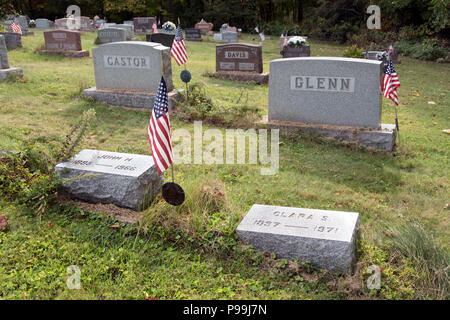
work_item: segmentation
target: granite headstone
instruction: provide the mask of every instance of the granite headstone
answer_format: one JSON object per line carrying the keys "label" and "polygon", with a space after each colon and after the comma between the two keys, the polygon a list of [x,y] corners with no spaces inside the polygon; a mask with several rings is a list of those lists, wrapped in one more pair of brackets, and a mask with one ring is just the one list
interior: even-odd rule
{"label": "granite headstone", "polygon": [[201,34],[201,30],[196,28],[186,28],[185,31],[185,40],[188,41],[202,41]]}
{"label": "granite headstone", "polygon": [[262,52],[262,48],[260,45],[246,44],[225,44],[216,46],[216,72],[225,71],[231,71],[255,73],[263,73]]}
{"label": "granite headstone", "polygon": [[6,45],[7,49],[15,49],[21,47],[22,47],[22,43],[21,34],[12,32],[0,32],[0,35],[2,35],[5,37]]}
{"label": "granite headstone", "polygon": [[114,42],[119,42],[126,41],[126,30],[124,29],[110,27],[112,28],[106,28],[98,30],[98,35],[97,39],[99,44],[104,44]]}
{"label": "granite headstone", "polygon": [[174,40],[175,35],[174,34],[162,33],[153,33],[151,34],[147,34],[146,37],[146,41],[158,43],[164,46],[171,48]]}
{"label": "granite headstone", "polygon": [[2,35],[0,35],[0,81],[10,80],[14,80],[20,78],[22,78],[23,74],[23,72],[22,68],[12,67],[9,64],[8,55],[6,45],[5,37]]}
{"label": "granite headstone", "polygon": [[150,32],[152,31],[153,23],[155,22],[155,18],[153,17],[137,17],[133,19],[134,25],[134,32],[137,33],[145,33]]}
{"label": "granite headstone", "polygon": [[237,32],[229,32],[227,31],[222,33],[222,42],[227,43],[235,43],[239,42],[238,37],[238,36]]}

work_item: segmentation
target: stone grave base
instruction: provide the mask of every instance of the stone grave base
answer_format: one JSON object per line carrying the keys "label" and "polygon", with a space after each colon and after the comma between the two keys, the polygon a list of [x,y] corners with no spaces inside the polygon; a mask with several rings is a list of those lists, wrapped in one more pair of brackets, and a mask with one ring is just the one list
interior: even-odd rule
{"label": "stone grave base", "polygon": [[383,151],[392,152],[395,146],[396,136],[397,132],[394,124],[380,124],[379,130],[366,128],[346,127],[326,125],[315,125],[292,122],[278,121],[274,120],[270,121],[265,120],[271,128],[278,128],[284,131],[294,133],[305,133],[319,135],[336,140],[359,145],[372,149]]}
{"label": "stone grave base", "polygon": [[34,32],[28,31],[22,31],[22,36],[25,36],[34,35]]}
{"label": "stone grave base", "polygon": [[[137,91],[117,90],[109,89],[98,89],[95,87],[87,89],[83,90],[83,96],[87,97],[91,97],[98,101],[104,102],[111,105],[115,105],[128,107],[139,108],[146,108],[151,109],[153,106],[156,97],[156,93],[145,92]],[[178,91],[174,90],[168,93],[169,101],[169,109],[172,109],[175,101],[183,100],[182,90]]]}
{"label": "stone grave base", "polygon": [[257,83],[258,84],[267,84],[269,79],[269,73],[260,73],[262,74],[243,72],[232,72],[234,71],[226,72],[222,71],[220,72],[211,72],[207,73],[207,76],[215,78],[244,82],[250,82],[252,81]]}
{"label": "stone grave base", "polygon": [[37,53],[44,55],[58,55],[71,58],[78,58],[89,57],[89,55],[90,55],[88,50],[75,51],[63,50],[38,50]]}
{"label": "stone grave base", "polygon": [[200,38],[191,38],[189,39],[187,38],[184,40],[189,41],[191,41],[200,42],[204,40]]}
{"label": "stone grave base", "polygon": [[14,67],[10,67],[12,68],[4,69],[0,69],[0,81],[14,80],[21,79],[23,76],[23,70],[22,68]]}

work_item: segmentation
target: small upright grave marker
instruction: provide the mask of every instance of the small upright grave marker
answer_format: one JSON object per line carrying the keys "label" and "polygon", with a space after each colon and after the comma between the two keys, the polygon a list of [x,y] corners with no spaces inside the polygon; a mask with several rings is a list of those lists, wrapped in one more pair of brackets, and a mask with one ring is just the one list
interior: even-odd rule
{"label": "small upright grave marker", "polygon": [[339,272],[349,272],[355,261],[355,245],[359,227],[359,214],[355,212],[346,212],[260,205],[255,203],[236,229],[237,236],[259,250],[275,253],[279,258],[292,259],[298,259],[303,262],[309,261],[321,268]]}
{"label": "small upright grave marker", "polygon": [[14,67],[10,67],[9,63],[7,50],[6,46],[5,37],[2,35],[0,35],[0,81],[10,80],[14,80],[18,78],[22,78],[23,74],[23,70],[20,68]]}
{"label": "small upright grave marker", "polygon": [[90,52],[86,50],[82,50],[81,39],[79,31],[64,30],[55,30],[51,31],[44,31],[45,46],[45,50],[38,51],[42,54],[51,55],[62,55],[68,57],[75,58],[88,57]]}
{"label": "small upright grave marker", "polygon": [[98,31],[97,42],[100,44],[104,44],[113,42],[117,42],[126,41],[126,30],[121,28],[109,27],[110,28],[99,29]]}
{"label": "small upright grave marker", "polygon": [[185,37],[186,41],[202,41],[201,34],[201,30],[197,28],[186,28],[185,31]]}
{"label": "small upright grave marker", "polygon": [[146,40],[147,42],[151,42],[158,43],[164,46],[171,48],[175,37],[175,34],[169,33],[154,33],[150,34],[147,34],[146,36]]}
{"label": "small upright grave marker", "polygon": [[153,17],[137,17],[133,19],[134,25],[134,32],[137,33],[144,33],[150,32],[152,31],[153,23],[155,22],[155,18]]}
{"label": "small upright grave marker", "polygon": [[7,49],[15,49],[21,47],[22,47],[22,39],[20,34],[19,33],[9,32],[0,32],[0,35],[3,35],[5,38]]}
{"label": "small upright grave marker", "polygon": [[222,42],[227,43],[235,43],[239,42],[238,37],[238,33],[236,32],[231,31],[227,31],[222,33]]}
{"label": "small upright grave marker", "polygon": [[195,28],[200,29],[202,34],[206,35],[207,33],[212,31],[214,25],[211,23],[206,22],[203,18],[201,21],[195,24]]}

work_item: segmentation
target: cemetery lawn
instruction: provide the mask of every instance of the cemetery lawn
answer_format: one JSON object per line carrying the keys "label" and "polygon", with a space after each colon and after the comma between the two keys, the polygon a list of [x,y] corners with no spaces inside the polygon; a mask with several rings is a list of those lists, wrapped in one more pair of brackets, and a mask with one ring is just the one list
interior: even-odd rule
{"label": "cemetery lawn", "polygon": [[[0,299],[334,299],[437,299],[448,298],[449,190],[449,134],[442,131],[450,128],[450,65],[399,57],[403,62],[396,67],[401,83],[399,91],[400,144],[393,156],[364,150],[311,137],[282,137],[280,143],[280,169],[276,175],[262,176],[258,165],[175,165],[175,180],[188,192],[185,206],[176,210],[161,202],[161,197],[145,212],[146,218],[139,226],[118,224],[103,212],[87,212],[75,206],[55,204],[43,214],[40,226],[34,209],[0,198],[0,215],[9,218],[9,231],[0,233]],[[23,142],[28,141],[49,153],[58,147],[78,117],[91,107],[96,110],[97,120],[78,149],[87,148],[129,153],[150,154],[146,133],[150,112],[109,106],[81,98],[81,90],[95,86],[92,58],[78,59],[43,56],[34,53],[35,49],[43,46],[43,32],[34,30],[35,35],[23,37],[23,48],[8,51],[10,64],[24,69],[24,79],[18,82],[0,83],[0,149],[20,151]],[[315,270],[310,265],[290,262],[256,252],[236,240],[234,229],[255,202],[259,204],[360,212],[361,238],[358,247],[358,263],[353,276],[339,276]],[[215,42],[202,42],[187,42],[189,61],[187,67],[193,75],[192,83],[200,83],[216,105],[226,108],[239,104],[258,109],[262,115],[267,114],[268,87],[209,78],[204,73],[215,70]],[[311,41],[312,56],[342,56],[346,47],[333,43]],[[264,71],[269,71],[269,62],[280,57],[277,38],[263,42]],[[68,290],[66,268],[75,264],[81,268],[81,290]],[[378,265],[381,270],[381,290],[368,290],[366,269],[371,265]],[[394,123],[394,107],[390,100],[383,99],[382,123]],[[193,133],[193,123],[178,120],[175,115],[171,119],[172,129],[184,128]],[[82,38],[83,49],[92,50],[96,33],[83,33]],[[175,88],[184,89],[178,74],[183,68],[172,62]],[[241,42],[257,43],[253,35],[244,35]],[[165,174],[166,180],[170,178],[170,170]]]}

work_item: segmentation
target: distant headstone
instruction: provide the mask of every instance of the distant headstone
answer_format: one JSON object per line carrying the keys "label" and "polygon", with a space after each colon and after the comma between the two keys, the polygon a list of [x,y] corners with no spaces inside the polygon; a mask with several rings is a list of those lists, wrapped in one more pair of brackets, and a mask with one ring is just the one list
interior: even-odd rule
{"label": "distant headstone", "polygon": [[213,36],[213,40],[218,41],[222,41],[222,33],[215,33]]}
{"label": "distant headstone", "polygon": [[97,38],[99,44],[102,44],[114,42],[119,42],[126,41],[126,30],[119,28],[111,28],[113,27],[109,28],[99,29]]}
{"label": "distant headstone", "polygon": [[44,29],[42,30],[50,29],[51,25],[51,21],[47,19],[35,19],[36,29]]}
{"label": "distant headstone", "polygon": [[0,32],[0,35],[2,35],[5,37],[6,45],[7,49],[15,49],[19,47],[22,47],[22,41],[21,36],[19,33],[7,32]]}
{"label": "distant headstone", "polygon": [[202,34],[206,35],[208,32],[212,31],[214,25],[211,23],[209,23],[202,19],[200,22],[195,24],[195,28],[200,29]]}
{"label": "distant headstone", "polygon": [[391,47],[389,50],[389,54],[390,58],[394,64],[401,64],[401,62],[402,61],[398,60],[398,53],[396,49],[392,46]]}
{"label": "distant headstone", "polygon": [[134,36],[134,26],[129,24],[118,24],[114,25],[114,28],[118,28],[123,29],[126,31],[126,39],[129,40],[133,40]]}
{"label": "distant headstone", "polygon": [[[138,211],[146,208],[160,191],[163,181],[163,176],[158,174],[152,156],[111,152],[97,150],[85,149],[75,156],[68,162],[58,164],[55,169],[60,178],[69,180],[62,183],[63,191],[72,197],[90,202],[99,203],[111,203],[121,207],[129,208]],[[83,175],[92,175],[86,177],[76,178]]]}
{"label": "distant headstone", "polygon": [[237,28],[236,27],[232,27],[228,26],[225,31],[226,32],[237,32]]}
{"label": "distant headstone", "polygon": [[115,27],[116,25],[116,23],[104,23],[104,28]]}
{"label": "distant headstone", "polygon": [[[278,59],[270,62],[269,96],[268,119],[270,124],[276,123],[280,126],[295,127],[303,124],[321,126],[325,133],[331,126],[344,127],[350,127],[346,130],[336,129],[333,134],[336,138],[358,142],[367,146],[391,151],[395,142],[395,134],[394,125],[380,125],[381,111],[380,79],[382,72],[382,62],[362,59],[330,57],[310,57],[304,58]],[[368,128],[364,130],[355,130],[355,128]]]}
{"label": "distant headstone", "polygon": [[23,74],[23,70],[20,68],[14,67],[10,67],[8,57],[5,38],[3,35],[0,35],[0,81],[13,80],[18,78],[22,78]]}
{"label": "distant headstone", "polygon": [[79,30],[84,31],[93,31],[94,29],[93,20],[88,17],[82,16],[80,18],[80,26]]}
{"label": "distant headstone", "polygon": [[123,24],[128,25],[132,25],[134,28],[134,22],[129,20],[128,21],[124,21]]}
{"label": "distant headstone", "polygon": [[94,27],[99,28],[101,25],[106,23],[107,22],[103,19],[97,19],[94,23]]}
{"label": "distant headstone", "polygon": [[238,36],[237,32],[231,32],[225,31],[227,32],[222,33],[222,42],[227,43],[235,43],[239,42],[238,37]]}
{"label": "distant headstone", "polygon": [[201,34],[201,30],[196,28],[186,28],[185,31],[185,40],[188,41],[202,41]]}
{"label": "distant headstone", "polygon": [[283,58],[303,57],[309,57],[311,54],[309,45],[295,46],[286,45],[281,52]]}
{"label": "distant headstone", "polygon": [[8,16],[6,20],[3,21],[3,25],[5,26],[5,31],[8,32],[13,32],[11,25],[14,21],[19,24],[20,27],[22,32],[22,36],[33,35],[34,33],[30,31],[29,32],[29,27],[27,17],[25,16],[17,16],[19,17],[12,16]]}
{"label": "distant headstone", "polygon": [[41,50],[40,53],[45,54],[58,54],[74,58],[86,57],[89,56],[89,51],[82,49],[81,39],[79,31],[65,30],[55,30],[51,31],[44,31],[45,46],[45,50]]}
{"label": "distant headstone", "polygon": [[174,40],[175,35],[174,34],[158,33],[153,33],[151,34],[147,34],[146,37],[146,41],[151,42],[153,42],[161,44],[164,46],[171,48]]}
{"label": "distant headstone", "polygon": [[153,23],[154,23],[156,19],[153,17],[137,17],[133,19],[134,25],[134,32],[137,33],[145,33],[150,32],[152,31]]}
{"label": "distant headstone", "polygon": [[302,262],[309,261],[320,268],[338,272],[350,272],[356,259],[355,252],[355,247],[359,229],[359,214],[355,212],[349,212],[309,209],[260,205],[254,204],[250,210],[236,229],[237,236],[259,250],[276,254],[278,258],[297,259]]}
{"label": "distant headstone", "polygon": [[[175,99],[179,97],[179,93],[173,89],[170,48],[163,46],[159,43],[136,41],[129,41],[125,42],[116,42],[103,45],[92,49],[95,75],[96,87],[84,90],[84,95],[110,104],[141,108],[152,108],[162,74],[165,79],[169,93],[169,98]],[[171,101],[168,106],[171,107]]]}

